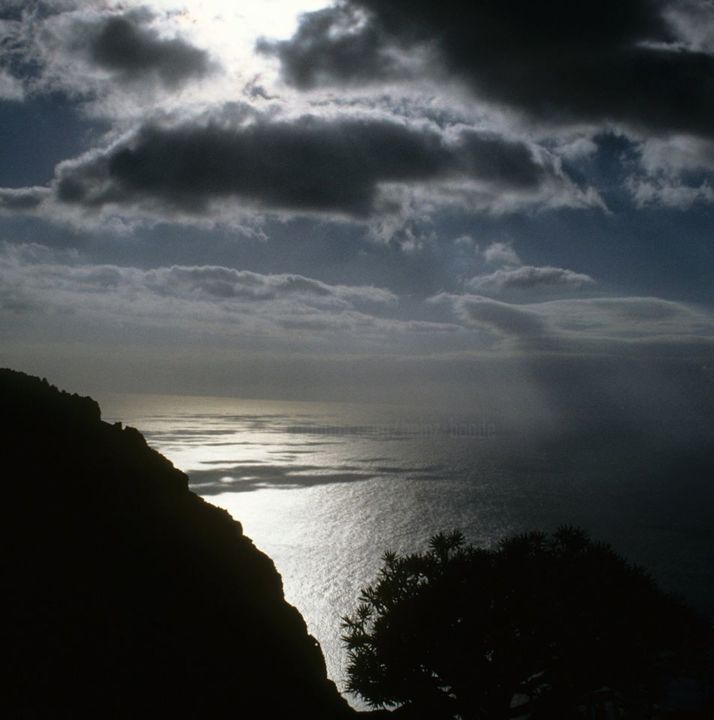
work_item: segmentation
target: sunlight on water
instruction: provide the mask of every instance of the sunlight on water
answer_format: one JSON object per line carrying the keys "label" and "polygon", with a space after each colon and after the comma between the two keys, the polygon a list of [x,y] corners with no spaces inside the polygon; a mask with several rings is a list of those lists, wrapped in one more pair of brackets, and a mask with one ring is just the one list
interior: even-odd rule
{"label": "sunlight on water", "polygon": [[628,444],[619,450],[613,440],[599,441],[514,435],[482,418],[417,417],[399,408],[317,403],[126,395],[100,398],[105,418],[136,426],[153,446],[189,475],[192,490],[230,513],[242,523],[246,534],[273,559],[283,579],[286,598],[299,609],[322,646],[330,676],[344,688],[345,656],[340,643],[340,616],[353,610],[360,589],[375,576],[384,550],[413,551],[424,547],[431,533],[458,528],[475,544],[491,545],[510,533],[532,529],[552,529],[560,524],[578,524],[652,570],[675,589],[690,588],[696,601],[707,603],[705,579],[713,555],[701,499],[693,499],[684,524],[661,518],[672,508],[652,502],[669,485],[643,484],[643,467],[657,464],[656,458],[645,461]]}
{"label": "sunlight on water", "polygon": [[[416,420],[395,409],[382,409],[376,416],[373,408],[315,403],[285,403],[148,396],[108,396],[102,400],[105,418],[137,426],[152,445],[190,476],[192,489],[240,520],[248,536],[273,559],[282,576],[287,599],[298,607],[323,648],[330,674],[340,685],[344,674],[344,654],[340,646],[340,616],[352,610],[360,588],[374,577],[385,549],[410,550],[423,546],[431,532],[455,525],[469,530],[471,539],[489,543],[494,528],[485,531],[468,502],[455,509],[448,500],[456,469],[429,460],[428,443],[448,439],[448,431],[462,435],[471,430],[471,440],[486,439],[489,427],[452,426]],[[501,507],[501,517],[507,519],[496,528],[498,537],[510,530],[507,510]]]}

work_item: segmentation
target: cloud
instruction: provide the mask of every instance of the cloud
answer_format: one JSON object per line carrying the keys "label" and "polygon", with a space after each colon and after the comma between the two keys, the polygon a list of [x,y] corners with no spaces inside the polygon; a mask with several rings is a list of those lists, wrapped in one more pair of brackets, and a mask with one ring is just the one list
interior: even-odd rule
{"label": "cloud", "polygon": [[626,180],[626,187],[638,207],[654,205],[686,210],[698,203],[714,203],[714,189],[711,184],[711,175],[714,171],[714,141],[685,135],[672,135],[665,138],[647,138],[638,146],[639,158],[639,168]]}
{"label": "cloud", "polygon": [[688,345],[714,347],[714,317],[710,311],[693,307],[686,304],[650,297],[605,298],[561,300],[527,303],[508,303],[473,294],[458,295],[442,293],[429,299],[429,303],[448,306],[464,325],[482,329],[507,342],[505,347],[530,352],[600,354],[637,345],[659,346],[664,352]]}
{"label": "cloud", "polygon": [[110,72],[117,80],[129,83],[155,78],[168,88],[175,88],[192,79],[200,78],[208,74],[212,68],[208,53],[179,38],[163,38],[156,29],[147,26],[154,16],[145,11],[136,11],[103,17],[92,23],[78,22],[73,29],[73,35],[70,41],[72,46],[85,54],[90,63]]}
{"label": "cloud", "polygon": [[425,206],[436,208],[443,204],[465,208],[498,211],[527,206],[586,206],[598,203],[574,185],[562,171],[557,160],[542,149],[525,142],[467,128],[451,128],[447,132],[382,118],[346,116],[331,117],[303,116],[292,119],[273,119],[254,114],[226,120],[218,112],[210,122],[171,125],[148,124],[102,150],[96,150],[58,165],[52,185],[54,203],[61,208],[92,212],[138,208],[176,220],[181,213],[197,216],[214,214],[217,205],[230,206],[238,213],[264,212],[316,213],[361,219],[398,212],[409,200],[409,193],[416,193]]}
{"label": "cloud", "polygon": [[714,26],[712,22],[712,5],[711,0],[677,0],[664,5],[664,14],[667,19],[676,29],[678,36],[684,38],[688,46],[696,50],[707,52],[714,52]]}
{"label": "cloud", "polygon": [[641,168],[649,175],[665,175],[671,177],[678,177],[685,173],[699,170],[714,171],[714,141],[710,141],[685,135],[672,135],[665,138],[651,138],[641,143],[639,150]]}
{"label": "cloud", "polygon": [[294,122],[261,122],[235,127],[218,126],[146,127],[127,142],[83,163],[61,166],[58,175],[58,198],[64,202],[100,206],[104,204],[153,198],[184,209],[200,211],[206,209],[211,200],[232,197],[270,208],[366,215],[374,208],[379,182],[404,182],[431,179],[446,171],[449,159],[437,134],[420,132],[395,123],[348,121],[334,122],[306,116]]}
{"label": "cloud", "polygon": [[694,186],[688,185],[677,179],[672,179],[660,176],[653,178],[632,178],[628,180],[627,186],[637,206],[642,207],[654,205],[667,207],[682,210],[687,210],[697,203],[714,203],[714,188],[707,182]]}
{"label": "cloud", "polygon": [[343,4],[305,14],[294,37],[290,41],[272,42],[262,37],[257,44],[257,51],[263,54],[277,56],[281,63],[285,80],[290,84],[302,89],[307,89],[318,84],[334,82],[353,84],[390,78],[398,72],[399,64],[393,56],[386,39],[375,24],[370,22],[358,8]]}
{"label": "cloud", "polygon": [[[181,25],[171,13],[158,13],[135,2],[116,4],[96,0],[56,2],[49,0],[37,0],[29,3],[5,20],[0,19],[0,40],[3,52],[0,62],[6,73],[0,76],[0,94],[5,86],[15,95],[22,89],[23,97],[52,96],[58,93],[80,105],[84,111],[115,121],[120,116],[156,107],[189,82],[201,79],[218,69],[218,64],[209,53],[183,37]],[[19,87],[13,78],[22,78],[24,87]]]}
{"label": "cloud", "polygon": [[493,264],[516,265],[520,265],[521,261],[516,252],[510,244],[502,242],[493,242],[483,250],[483,256],[487,263]]}
{"label": "cloud", "polygon": [[498,270],[490,274],[476,276],[466,283],[467,288],[481,292],[496,293],[511,290],[521,291],[542,290],[575,290],[594,285],[596,281],[590,276],[567,269],[549,266],[522,266],[515,269],[503,270]]}
{"label": "cloud", "polygon": [[501,336],[512,337],[522,340],[544,338],[548,333],[547,323],[539,315],[526,307],[502,302],[478,295],[460,295],[440,294],[431,299],[432,303],[450,305],[459,318],[467,325],[480,327],[494,332]]}
{"label": "cloud", "polygon": [[570,161],[576,161],[589,158],[595,155],[598,151],[598,145],[591,137],[576,137],[575,139],[567,138],[565,144],[561,145],[557,148],[558,155]]}
{"label": "cloud", "polygon": [[680,321],[700,319],[705,317],[698,312],[685,304],[656,298],[636,297],[628,298],[602,298],[587,300],[580,300],[562,304],[563,323],[574,316],[585,316],[590,315],[611,320],[616,328],[618,321],[671,325]]}
{"label": "cloud", "polygon": [[335,351],[362,343],[382,342],[396,334],[405,337],[426,336],[426,343],[436,335],[460,331],[455,323],[393,318],[398,298],[388,290],[371,286],[331,284],[297,274],[263,274],[221,266],[170,266],[151,269],[82,263],[77,254],[55,252],[38,245],[4,245],[0,245],[0,325],[6,334],[28,327],[40,328],[44,337],[87,336],[94,342],[108,342],[119,332],[123,337],[177,339],[194,342],[202,338],[211,338],[213,342],[250,338],[251,347],[267,342],[278,347],[311,347],[340,338]]}
{"label": "cloud", "polygon": [[[428,0],[404,3],[375,0],[347,0],[320,12],[319,19],[307,13],[292,41],[262,47],[271,50],[281,60],[283,78],[304,89],[320,85],[384,80],[385,69],[378,65],[378,58],[399,52],[417,54],[425,47],[440,58],[440,63],[431,63],[432,74],[446,73],[463,82],[476,96],[522,111],[532,118],[552,123],[620,123],[656,133],[679,131],[710,137],[714,136],[714,107],[710,101],[714,87],[714,58],[705,43],[696,43],[665,12],[672,4],[640,0],[608,0],[598,3],[575,4],[558,0],[524,4],[494,0],[455,7],[449,3],[434,4]],[[361,47],[366,54],[359,63],[341,49],[348,41],[350,47]],[[345,31],[345,18],[365,16],[365,20]],[[308,62],[310,58],[321,58],[312,70]],[[711,8],[700,10],[711,19]]]}
{"label": "cloud", "polygon": [[19,102],[25,99],[25,92],[21,81],[14,77],[6,70],[0,68],[0,101],[15,101]]}
{"label": "cloud", "polygon": [[188,296],[199,299],[220,300],[263,301],[287,298],[302,298],[321,305],[352,306],[356,303],[385,304],[396,302],[396,296],[387,290],[373,287],[332,285],[296,274],[278,274],[268,275],[222,267],[209,266],[189,267],[174,266],[146,272],[145,277],[147,287],[156,292],[178,296]]}
{"label": "cloud", "polygon": [[[587,274],[579,273],[569,269],[551,266],[541,266],[523,265],[521,259],[510,243],[498,241],[490,243],[480,253],[487,264],[502,267],[490,273],[483,273],[466,280],[464,284],[465,288],[479,294],[513,294],[521,299],[528,294],[557,293],[564,291],[572,291],[595,285],[596,281]],[[484,302],[485,298],[480,298],[479,302]],[[483,310],[483,306],[479,304],[479,310]]]}
{"label": "cloud", "polygon": [[507,139],[494,133],[479,131],[464,131],[461,135],[457,153],[465,174],[472,177],[480,177],[497,184],[516,189],[530,189],[538,187],[549,173],[554,171],[554,166],[549,167],[545,158],[538,160],[533,148],[524,142]]}
{"label": "cloud", "polygon": [[19,102],[25,100],[27,95],[24,80],[28,80],[27,56],[33,43],[32,35],[26,18],[29,13],[25,3],[6,3],[0,3],[0,99]]}
{"label": "cloud", "polygon": [[0,188],[0,211],[19,212],[25,212],[34,210],[40,207],[44,201],[50,197],[50,189],[42,187],[16,188]]}

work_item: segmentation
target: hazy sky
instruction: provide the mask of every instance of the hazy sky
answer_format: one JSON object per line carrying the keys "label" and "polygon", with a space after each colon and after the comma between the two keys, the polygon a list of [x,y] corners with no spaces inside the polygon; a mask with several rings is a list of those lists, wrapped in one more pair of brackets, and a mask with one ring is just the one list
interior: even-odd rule
{"label": "hazy sky", "polygon": [[714,3],[710,0],[491,1],[470,4],[385,0],[347,0],[332,4],[313,0],[103,2],[99,0],[0,0],[0,363],[42,374],[78,390],[106,389],[308,398],[396,399],[507,404],[516,412],[533,406],[632,396],[641,410],[656,396],[680,410],[713,392],[714,368]]}

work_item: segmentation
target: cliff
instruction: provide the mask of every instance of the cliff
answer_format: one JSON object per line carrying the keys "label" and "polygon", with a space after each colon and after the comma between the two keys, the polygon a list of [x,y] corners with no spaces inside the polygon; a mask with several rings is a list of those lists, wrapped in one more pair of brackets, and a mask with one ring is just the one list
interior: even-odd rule
{"label": "cliff", "polygon": [[207,503],[189,491],[187,477],[148,445],[136,430],[102,422],[95,401],[61,392],[42,380],[8,370],[0,370],[3,476],[0,510],[1,572],[5,611],[1,624],[0,651],[5,669],[2,680],[3,717],[22,718],[340,718],[354,716],[327,677],[322,653],[297,610],[284,601],[281,579],[270,559],[258,550],[226,512]]}

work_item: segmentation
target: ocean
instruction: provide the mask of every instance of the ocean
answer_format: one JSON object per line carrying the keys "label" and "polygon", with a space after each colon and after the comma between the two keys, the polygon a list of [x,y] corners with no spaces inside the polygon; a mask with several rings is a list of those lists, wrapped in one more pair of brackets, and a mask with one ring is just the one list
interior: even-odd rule
{"label": "ocean", "polygon": [[491,546],[507,535],[534,529],[551,530],[562,524],[582,526],[596,540],[610,543],[620,554],[649,570],[666,590],[674,592],[714,618],[714,495],[710,449],[699,440],[666,429],[636,433],[586,417],[565,427],[505,427],[494,418],[391,406],[140,395],[100,395],[104,419],[138,427],[150,444],[188,474],[193,491],[229,512],[242,523],[246,534],[272,558],[283,579],[286,599],[298,608],[323,649],[330,677],[344,690],[346,656],[340,640],[340,617],[354,610],[360,590],[375,577],[385,550],[408,552],[425,548],[431,534],[458,528],[474,545]]}

